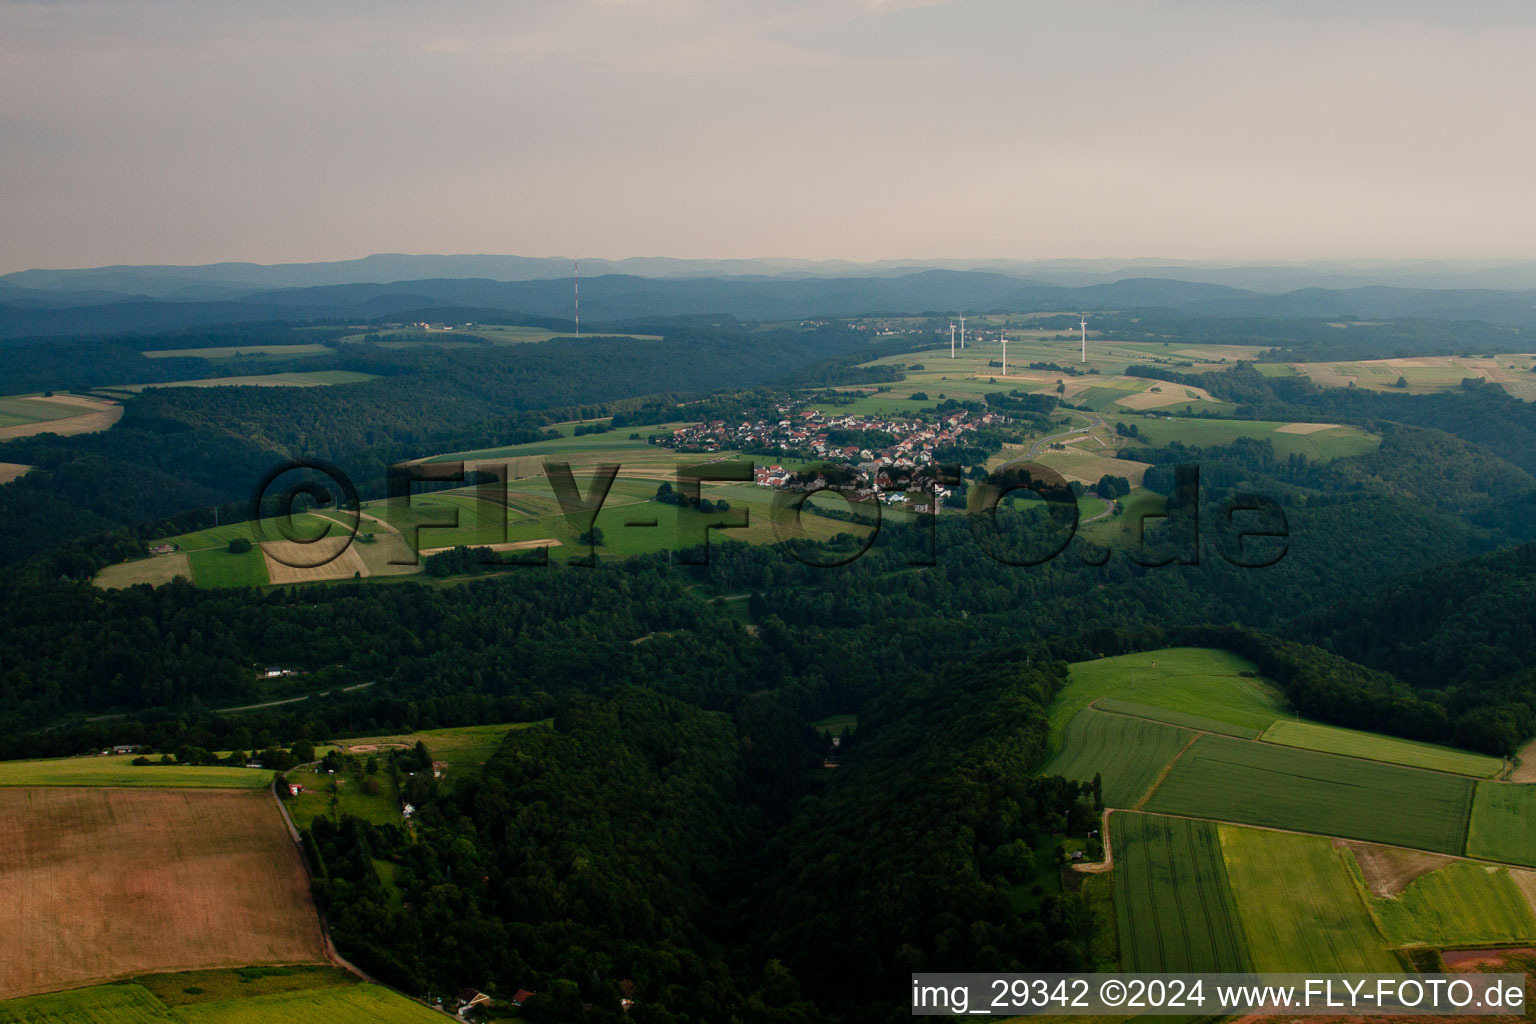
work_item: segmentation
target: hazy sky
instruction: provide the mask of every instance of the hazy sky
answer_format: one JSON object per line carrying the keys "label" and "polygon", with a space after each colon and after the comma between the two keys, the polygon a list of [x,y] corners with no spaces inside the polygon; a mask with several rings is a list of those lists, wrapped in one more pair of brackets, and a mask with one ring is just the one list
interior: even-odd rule
{"label": "hazy sky", "polygon": [[1535,4],[1144,0],[1038,3],[1027,0],[498,0],[486,2],[144,0],[0,2],[0,271],[36,266],[341,259],[377,252],[490,252],[528,255],[898,257],[1456,258],[1536,256]]}

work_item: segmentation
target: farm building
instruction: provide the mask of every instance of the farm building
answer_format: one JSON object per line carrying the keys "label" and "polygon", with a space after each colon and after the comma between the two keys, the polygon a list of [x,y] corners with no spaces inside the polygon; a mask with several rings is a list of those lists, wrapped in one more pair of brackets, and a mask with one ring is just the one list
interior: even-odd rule
{"label": "farm building", "polygon": [[293,783],[288,785],[290,796],[297,796],[303,793],[304,788],[302,784]]}
{"label": "farm building", "polygon": [[461,991],[458,1000],[459,1005],[458,1012],[461,1016],[478,1007],[488,1007],[492,1001],[491,997],[474,989],[467,988]]}
{"label": "farm building", "polygon": [[512,1001],[515,1006],[522,1006],[526,1000],[532,997],[535,993],[529,990],[520,988],[516,992],[513,997]]}

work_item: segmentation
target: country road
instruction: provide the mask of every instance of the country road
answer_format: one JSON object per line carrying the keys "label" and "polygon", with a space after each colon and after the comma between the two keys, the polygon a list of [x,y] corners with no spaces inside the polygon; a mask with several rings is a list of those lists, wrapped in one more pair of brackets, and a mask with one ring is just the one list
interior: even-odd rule
{"label": "country road", "polygon": [[1090,432],[1097,427],[1102,427],[1107,425],[1105,420],[1096,414],[1089,413],[1092,422],[1088,425],[1041,438],[1035,441],[1024,455],[1008,461],[1004,466],[1032,459],[1038,456],[1044,447],[1061,439]]}

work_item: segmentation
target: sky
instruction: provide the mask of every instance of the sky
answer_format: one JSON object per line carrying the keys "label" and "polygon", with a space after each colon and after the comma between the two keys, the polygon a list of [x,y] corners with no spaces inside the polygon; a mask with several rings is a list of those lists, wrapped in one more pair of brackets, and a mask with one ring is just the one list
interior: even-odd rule
{"label": "sky", "polygon": [[375,252],[604,256],[1013,259],[1158,257],[1193,260],[1536,258],[1536,135],[1528,125],[1536,84],[1536,6],[1518,2],[1102,0],[504,0],[431,4],[413,0],[109,0],[0,1],[0,270],[130,264],[351,259]]}

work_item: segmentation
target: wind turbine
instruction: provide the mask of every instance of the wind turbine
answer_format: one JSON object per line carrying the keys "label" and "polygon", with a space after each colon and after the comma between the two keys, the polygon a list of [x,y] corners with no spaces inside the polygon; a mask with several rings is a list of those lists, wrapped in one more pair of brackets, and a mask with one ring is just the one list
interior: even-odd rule
{"label": "wind turbine", "polygon": [[955,359],[955,324],[952,322],[950,326],[951,338],[951,358]]}
{"label": "wind turbine", "polygon": [[1081,318],[1082,341],[1081,362],[1086,363],[1086,319],[1085,314]]}
{"label": "wind turbine", "polygon": [[961,314],[959,318],[960,336],[960,346],[962,350],[965,348],[965,317]]}
{"label": "wind turbine", "polygon": [[1000,329],[1000,339],[1002,347],[1002,369],[1001,376],[1007,377],[1006,349],[1007,343],[1005,332]]}

